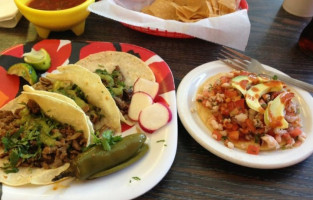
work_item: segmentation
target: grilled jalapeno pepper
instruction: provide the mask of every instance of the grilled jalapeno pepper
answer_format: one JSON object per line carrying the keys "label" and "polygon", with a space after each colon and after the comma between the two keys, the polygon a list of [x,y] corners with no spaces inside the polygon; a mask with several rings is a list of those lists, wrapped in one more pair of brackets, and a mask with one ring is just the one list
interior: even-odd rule
{"label": "grilled jalapeno pepper", "polygon": [[82,153],[75,158],[68,169],[59,175],[55,177],[52,181],[56,181],[62,178],[69,176],[73,176],[81,180],[87,179],[90,177],[97,176],[93,178],[100,177],[97,173],[113,168],[117,167],[132,158],[139,154],[143,146],[146,139],[145,135],[141,133],[136,133],[125,137],[119,142],[117,144],[113,145],[110,151],[106,151],[100,146],[95,146]]}
{"label": "grilled jalapeno pepper", "polygon": [[132,157],[126,161],[114,167],[97,173],[87,178],[88,180],[93,179],[108,175],[123,169],[129,166],[140,159],[141,158],[146,154],[149,149],[149,146],[146,144],[144,144],[139,150],[139,152],[133,157]]}

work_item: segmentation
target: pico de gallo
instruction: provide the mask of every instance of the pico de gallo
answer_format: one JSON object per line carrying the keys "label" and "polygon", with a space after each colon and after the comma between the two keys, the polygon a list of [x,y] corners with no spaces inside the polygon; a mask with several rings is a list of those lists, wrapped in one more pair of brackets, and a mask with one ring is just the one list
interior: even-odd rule
{"label": "pico de gallo", "polygon": [[244,71],[233,71],[228,73],[219,75],[213,82],[212,79],[207,80],[199,89],[196,98],[198,113],[205,112],[209,113],[203,121],[208,128],[212,130],[212,137],[219,141],[223,141],[228,148],[237,148],[245,150],[247,153],[257,155],[261,151],[291,148],[298,146],[305,140],[306,135],[301,129],[300,108],[294,100],[295,94],[288,89],[284,83],[274,78],[262,77],[252,73]]}

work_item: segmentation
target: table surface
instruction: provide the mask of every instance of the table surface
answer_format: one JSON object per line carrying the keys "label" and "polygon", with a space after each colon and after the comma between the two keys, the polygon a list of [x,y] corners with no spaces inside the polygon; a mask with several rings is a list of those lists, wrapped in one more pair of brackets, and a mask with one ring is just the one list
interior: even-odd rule
{"label": "table surface", "polygon": [[[214,155],[199,145],[188,133],[178,119],[178,144],[176,157],[170,170],[159,184],[138,199],[313,199],[313,156],[296,165],[282,169],[268,170],[251,169],[233,164]],[[305,55],[298,49],[297,42],[301,31],[311,19],[293,16],[281,8],[282,0],[247,0],[249,7],[249,17],[251,24],[251,31],[249,41],[245,53],[293,77],[313,84],[313,59]],[[177,39],[154,36],[138,32],[128,28],[117,22],[96,15],[91,13],[86,22],[85,34],[76,37],[71,31],[59,32],[52,32],[49,37],[55,39],[66,39],[78,41],[96,41],[119,42],[134,44],[151,50],[159,55],[167,62],[171,69],[177,86],[184,76],[192,69],[204,63],[216,60],[219,51],[222,46],[198,39]],[[30,41],[40,40],[36,34],[34,27],[23,17],[16,28],[10,29],[0,28],[0,52],[12,46]]]}

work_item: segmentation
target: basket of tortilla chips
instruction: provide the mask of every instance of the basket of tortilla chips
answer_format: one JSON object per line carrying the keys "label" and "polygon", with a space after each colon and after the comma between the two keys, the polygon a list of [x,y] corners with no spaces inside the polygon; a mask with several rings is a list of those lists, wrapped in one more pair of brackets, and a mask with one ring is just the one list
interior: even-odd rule
{"label": "basket of tortilla chips", "polygon": [[[236,4],[236,0],[202,0],[198,1],[178,0],[155,0],[152,4],[145,7],[141,10],[144,13],[161,18],[167,20],[175,20],[183,22],[195,22],[205,18],[212,17],[216,17],[234,12],[238,9],[248,9],[248,5],[246,0],[241,0],[238,6]],[[128,24],[124,24],[125,26],[135,30],[149,34],[166,37],[179,38],[191,38],[192,36],[180,33],[163,30],[147,28],[143,28],[138,26],[133,26]]]}
{"label": "basket of tortilla chips", "polygon": [[92,12],[105,17],[115,20],[132,29],[149,34],[166,37],[179,38],[190,38],[195,37],[234,48],[244,50],[247,43],[250,32],[250,22],[247,13],[248,5],[246,0],[200,0],[196,1],[180,0],[103,0],[90,5],[88,9]]}

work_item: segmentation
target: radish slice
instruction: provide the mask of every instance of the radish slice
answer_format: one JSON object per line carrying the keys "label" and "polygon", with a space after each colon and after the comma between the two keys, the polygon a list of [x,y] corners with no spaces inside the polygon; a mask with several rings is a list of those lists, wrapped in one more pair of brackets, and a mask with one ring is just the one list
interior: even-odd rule
{"label": "radish slice", "polygon": [[134,92],[136,92],[140,91],[145,92],[150,95],[153,99],[155,98],[159,90],[159,83],[142,78],[138,78],[134,84],[133,88]]}
{"label": "radish slice", "polygon": [[134,121],[138,121],[139,115],[141,111],[142,110],[146,107],[151,105],[153,104],[153,100],[151,96],[148,94],[144,92],[135,92],[132,97],[128,112],[128,115],[130,119]]}
{"label": "radish slice", "polygon": [[160,128],[164,126],[171,121],[172,117],[172,115],[171,111],[168,106],[162,103],[155,103],[147,107],[142,110],[139,116],[139,125],[142,129],[144,131],[148,133],[152,133]]}

